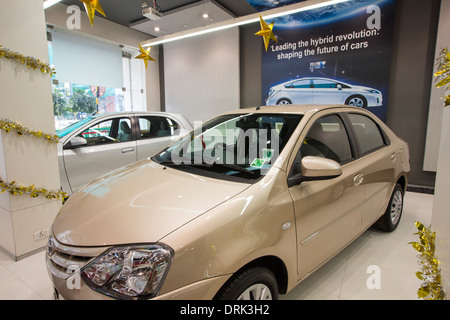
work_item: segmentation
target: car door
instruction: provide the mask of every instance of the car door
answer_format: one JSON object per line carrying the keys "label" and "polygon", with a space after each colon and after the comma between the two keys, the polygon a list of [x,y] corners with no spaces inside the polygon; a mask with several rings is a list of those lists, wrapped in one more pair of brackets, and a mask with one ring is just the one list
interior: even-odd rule
{"label": "car door", "polygon": [[347,129],[341,115],[337,113],[327,114],[321,113],[309,121],[309,125],[304,130],[307,134],[302,134],[297,144],[295,155],[289,176],[298,175],[301,159],[307,156],[323,157],[337,161],[341,166],[342,173],[339,177],[323,180],[304,181],[289,187],[289,191],[293,200],[294,205],[297,237],[298,263],[299,278],[304,277],[336,253],[360,233],[361,229],[361,220],[364,198],[364,187],[360,178],[363,168],[361,162],[356,158]]}
{"label": "car door", "polygon": [[364,207],[363,217],[362,221],[364,226],[369,226],[375,222],[383,213],[389,200],[395,179],[395,169],[397,165],[397,158],[396,151],[381,128],[375,120],[364,114],[352,113],[348,113],[348,117],[354,132],[364,167],[363,173],[364,179],[366,203]]}
{"label": "car door", "polygon": [[178,139],[181,127],[176,121],[169,117],[161,116],[155,116],[141,115],[137,117],[137,125],[138,123],[137,133],[138,139],[137,138],[138,161],[152,156],[161,151],[172,143]]}
{"label": "car door", "polygon": [[298,79],[300,80],[293,81],[291,85],[287,90],[288,93],[287,96],[292,102],[294,104],[313,104],[313,91],[311,81],[310,79]]}
{"label": "car door", "polygon": [[326,79],[313,79],[313,104],[344,104],[345,100],[344,93],[342,89],[342,85],[334,81]]}
{"label": "car door", "polygon": [[86,144],[75,147],[70,147],[70,139],[63,149],[64,165],[71,188],[73,192],[85,184],[113,170],[137,161],[136,143],[131,131],[132,125],[131,118],[127,117],[116,117],[114,118],[100,120],[94,124],[84,129],[71,139],[82,138],[86,140]]}

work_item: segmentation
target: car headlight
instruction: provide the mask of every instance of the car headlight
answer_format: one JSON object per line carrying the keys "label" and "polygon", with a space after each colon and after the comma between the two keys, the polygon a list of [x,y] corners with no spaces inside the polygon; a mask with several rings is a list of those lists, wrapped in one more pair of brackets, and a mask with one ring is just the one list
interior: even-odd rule
{"label": "car headlight", "polygon": [[149,245],[123,246],[110,248],[81,269],[81,276],[85,283],[92,289],[103,294],[120,299],[146,299],[154,297],[158,294],[171,263],[173,255],[173,250],[169,247],[163,244],[151,244]]}
{"label": "car headlight", "polygon": [[365,89],[366,91],[374,94],[381,94],[381,92],[377,90],[373,89]]}

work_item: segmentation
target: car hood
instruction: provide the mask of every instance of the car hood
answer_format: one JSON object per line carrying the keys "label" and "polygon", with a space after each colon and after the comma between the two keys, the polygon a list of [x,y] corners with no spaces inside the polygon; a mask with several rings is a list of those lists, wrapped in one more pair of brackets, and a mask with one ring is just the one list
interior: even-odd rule
{"label": "car hood", "polygon": [[156,242],[168,234],[202,214],[246,189],[250,184],[240,183],[200,176],[160,165],[150,160],[145,160],[117,170],[91,183],[72,195],[62,207],[54,221],[52,228],[53,235],[60,243],[76,246],[104,246],[120,244]]}
{"label": "car hood", "polygon": [[363,91],[368,90],[366,91],[376,90],[376,89],[369,87],[354,85],[352,85],[350,89],[351,90]]}

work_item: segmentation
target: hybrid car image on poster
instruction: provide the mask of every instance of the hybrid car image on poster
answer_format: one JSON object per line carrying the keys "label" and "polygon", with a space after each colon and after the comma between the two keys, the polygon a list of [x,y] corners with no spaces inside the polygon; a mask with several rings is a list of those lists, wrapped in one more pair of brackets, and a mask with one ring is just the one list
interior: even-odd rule
{"label": "hybrid car image on poster", "polygon": [[[277,18],[273,20],[267,19],[266,23],[275,22],[273,31],[279,42],[271,41],[266,52],[263,47],[262,62],[262,102],[267,105],[284,104],[303,104],[307,103],[320,104],[345,104],[368,108],[382,120],[386,120],[391,58],[392,36],[395,0],[367,0],[355,1],[351,0],[344,2]],[[261,1],[248,0],[249,4],[261,6]],[[266,2],[266,9],[271,9],[270,4]]]}
{"label": "hybrid car image on poster", "polygon": [[375,107],[382,106],[383,100],[382,93],[373,88],[349,84],[326,78],[313,78],[311,77],[292,80],[270,88],[268,98],[265,105],[296,104],[341,104],[352,105],[364,108],[369,107]]}

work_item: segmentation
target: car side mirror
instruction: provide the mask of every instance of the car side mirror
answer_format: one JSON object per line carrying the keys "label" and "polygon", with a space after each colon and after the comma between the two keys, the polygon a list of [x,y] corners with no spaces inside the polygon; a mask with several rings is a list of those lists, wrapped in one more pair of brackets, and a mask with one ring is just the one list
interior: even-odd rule
{"label": "car side mirror", "polygon": [[87,145],[87,141],[85,138],[81,137],[75,136],[66,144],[64,145],[64,149],[73,149],[78,147]]}
{"label": "car side mirror", "polygon": [[305,181],[324,180],[336,178],[342,174],[342,172],[340,164],[333,160],[321,157],[311,156],[307,156],[302,158],[301,162],[293,165],[300,165],[300,173],[299,173],[288,178],[288,187],[291,187]]}
{"label": "car side mirror", "polygon": [[338,90],[342,90],[342,86],[339,84],[338,83],[337,88]]}

